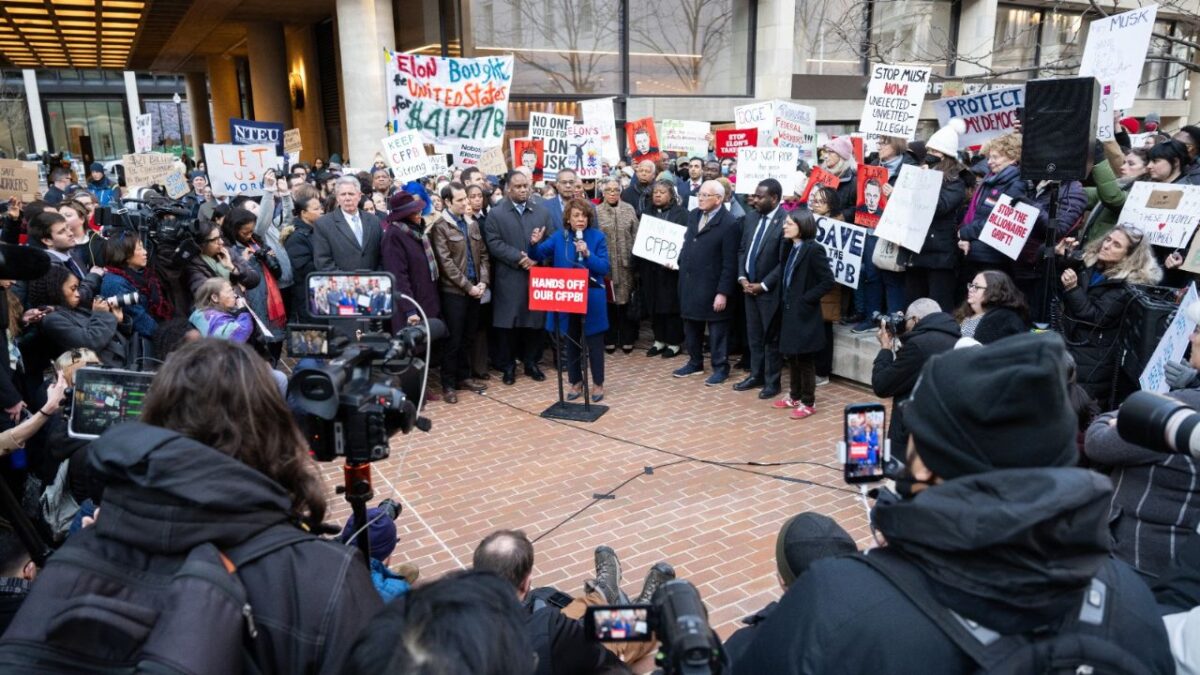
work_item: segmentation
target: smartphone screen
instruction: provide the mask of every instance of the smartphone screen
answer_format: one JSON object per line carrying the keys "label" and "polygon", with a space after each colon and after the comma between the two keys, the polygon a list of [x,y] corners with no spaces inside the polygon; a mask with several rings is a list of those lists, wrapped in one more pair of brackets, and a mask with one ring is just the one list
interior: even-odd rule
{"label": "smartphone screen", "polygon": [[130,371],[93,368],[81,368],[75,372],[71,415],[68,426],[69,436],[77,438],[96,438],[110,426],[117,423],[140,419],[145,397],[149,390],[153,374]]}
{"label": "smartphone screen", "polygon": [[650,605],[611,605],[609,606],[588,606],[585,616],[585,631],[590,640],[602,642],[628,642],[647,641],[652,638],[649,620]]}
{"label": "smartphone screen", "polygon": [[307,278],[308,300],[311,314],[315,317],[368,318],[391,318],[393,310],[392,293],[394,278],[388,273],[341,274],[325,273],[312,273]]}
{"label": "smartphone screen", "polygon": [[331,327],[323,325],[306,325],[292,324],[287,327],[287,342],[289,355],[298,358],[327,358],[329,354],[329,343],[331,335]]}
{"label": "smartphone screen", "polygon": [[846,447],[846,456],[844,466],[844,479],[849,483],[859,483],[883,480],[884,442],[886,438],[885,408],[882,404],[881,403],[847,405],[844,412],[844,439]]}

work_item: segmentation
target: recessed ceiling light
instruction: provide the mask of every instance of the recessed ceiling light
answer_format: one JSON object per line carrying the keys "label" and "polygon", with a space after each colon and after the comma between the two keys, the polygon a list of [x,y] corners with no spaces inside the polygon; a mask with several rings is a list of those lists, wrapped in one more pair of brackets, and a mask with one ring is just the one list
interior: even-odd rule
{"label": "recessed ceiling light", "polygon": [[85,6],[94,7],[95,5],[94,0],[51,0],[52,4],[57,5]]}
{"label": "recessed ceiling light", "polygon": [[46,11],[44,7],[28,7],[10,6],[5,8],[8,14],[15,15],[46,15]]}
{"label": "recessed ceiling light", "polygon": [[94,16],[95,12],[88,10],[75,10],[59,9],[54,13],[59,17],[75,17],[90,18]]}
{"label": "recessed ceiling light", "polygon": [[145,2],[137,1],[112,0],[105,3],[105,9],[141,9],[145,6]]}
{"label": "recessed ceiling light", "polygon": [[21,29],[23,33],[35,33],[54,34],[55,30],[51,28],[28,27],[28,28]]}
{"label": "recessed ceiling light", "polygon": [[105,11],[103,16],[105,20],[128,20],[137,21],[141,19],[141,14],[136,12],[117,12]]}
{"label": "recessed ceiling light", "polygon": [[59,26],[70,27],[94,28],[95,23],[90,21],[70,20],[59,20]]}
{"label": "recessed ceiling light", "polygon": [[53,25],[53,23],[50,19],[36,18],[16,18],[12,20],[14,24],[23,25],[47,25],[45,26]]}

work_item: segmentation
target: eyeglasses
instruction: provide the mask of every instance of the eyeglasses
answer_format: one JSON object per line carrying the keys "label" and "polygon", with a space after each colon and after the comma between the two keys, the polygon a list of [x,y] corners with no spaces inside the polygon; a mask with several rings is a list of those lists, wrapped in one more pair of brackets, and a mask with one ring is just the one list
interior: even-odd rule
{"label": "eyeglasses", "polygon": [[979,285],[972,283],[968,283],[967,286],[968,291],[982,291],[987,289],[987,287]]}
{"label": "eyeglasses", "polygon": [[206,239],[205,242],[208,243],[219,241],[223,238],[219,234],[218,236],[211,238]]}
{"label": "eyeglasses", "polygon": [[697,196],[702,197],[722,197],[723,195],[717,193],[705,192],[702,191],[697,193]]}

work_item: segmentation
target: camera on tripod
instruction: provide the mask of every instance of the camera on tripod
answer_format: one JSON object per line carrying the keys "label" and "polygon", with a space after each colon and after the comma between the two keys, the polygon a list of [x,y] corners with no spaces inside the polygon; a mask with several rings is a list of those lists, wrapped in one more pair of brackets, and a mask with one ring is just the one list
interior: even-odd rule
{"label": "camera on tripod", "polygon": [[152,255],[160,248],[169,251],[171,259],[178,265],[199,254],[199,246],[192,240],[199,223],[193,215],[193,211],[186,203],[168,198],[160,191],[152,189],[141,190],[138,198],[123,198],[119,206],[104,206],[96,208],[95,219],[106,239],[121,231],[133,232],[141,237]]}
{"label": "camera on tripod", "polygon": [[1124,441],[1165,453],[1190,454],[1193,458],[1200,459],[1200,413],[1177,400],[1157,393],[1141,391],[1131,394],[1119,408],[1117,419],[1118,434]]}

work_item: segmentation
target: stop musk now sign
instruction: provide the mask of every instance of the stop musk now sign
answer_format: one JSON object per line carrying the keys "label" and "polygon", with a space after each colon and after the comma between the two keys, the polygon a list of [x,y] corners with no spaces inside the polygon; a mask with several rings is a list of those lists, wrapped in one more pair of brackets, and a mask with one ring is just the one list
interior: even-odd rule
{"label": "stop musk now sign", "polygon": [[529,308],[533,311],[548,311],[581,314],[587,314],[588,273],[586,269],[569,269],[534,267],[530,269]]}

